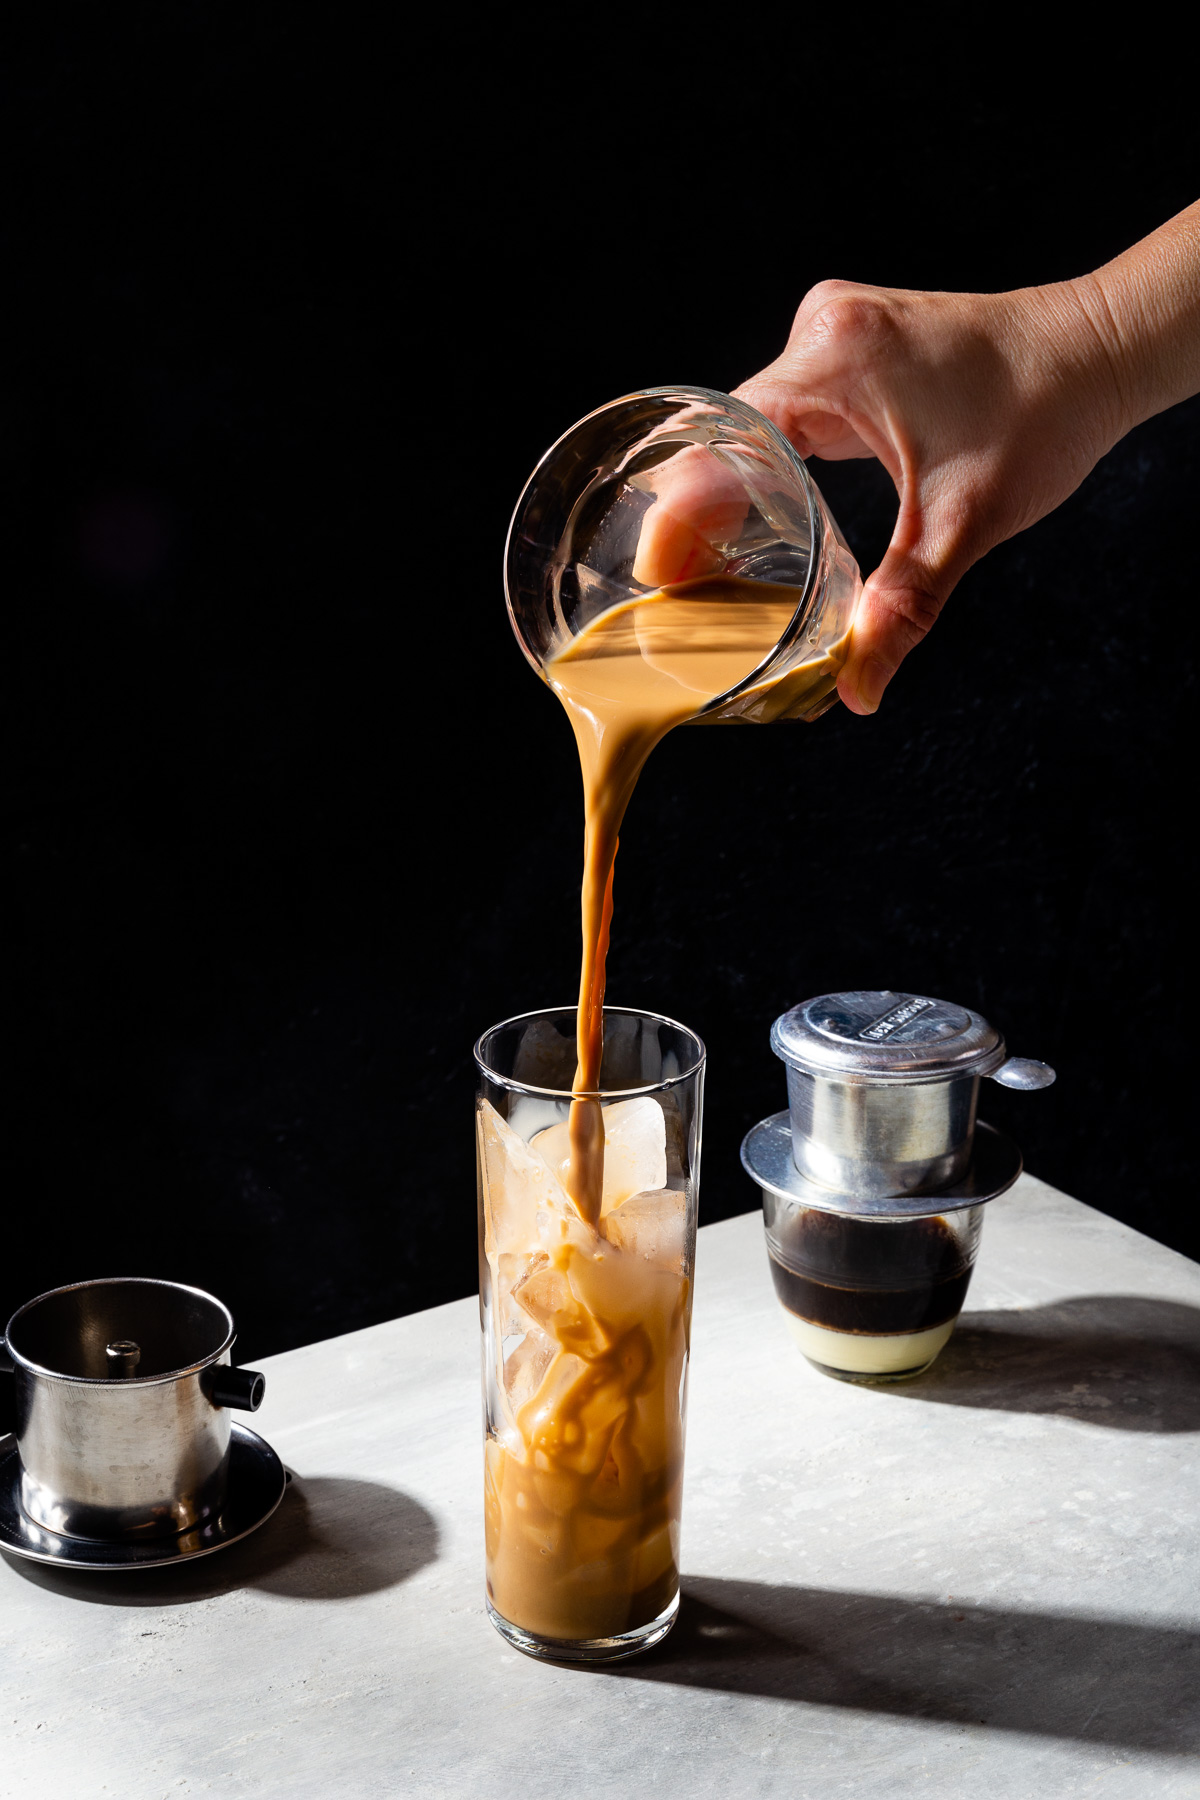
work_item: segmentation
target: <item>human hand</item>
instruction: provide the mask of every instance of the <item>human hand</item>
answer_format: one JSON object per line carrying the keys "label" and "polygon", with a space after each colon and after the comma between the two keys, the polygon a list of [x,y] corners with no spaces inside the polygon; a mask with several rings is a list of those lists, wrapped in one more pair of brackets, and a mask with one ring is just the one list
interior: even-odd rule
{"label": "human hand", "polygon": [[1108,343],[1078,283],[992,296],[904,291],[825,281],[804,298],[782,357],[736,391],[773,421],[803,456],[834,460],[875,455],[893,477],[900,508],[886,556],[865,583],[839,688],[841,699],[856,713],[872,713],[904,657],[926,635],[962,574],[986,551],[1048,513],[1071,493],[1128,425]]}
{"label": "human hand", "polygon": [[[1200,390],[1200,201],[1099,270],[1075,281],[995,295],[914,292],[827,280],[810,291],[797,312],[787,347],[776,361],[735,391],[773,421],[805,458],[878,457],[893,478],[899,498],[899,514],[884,561],[867,579],[838,686],[841,697],[853,712],[872,713],[904,656],[924,637],[961,576],[985,551],[1043,517],[1070,494],[1112,444],[1134,424]],[[684,452],[669,464],[644,521],[634,572],[637,580],[661,584],[720,566],[716,544],[736,522],[737,495],[721,492],[702,453]]]}

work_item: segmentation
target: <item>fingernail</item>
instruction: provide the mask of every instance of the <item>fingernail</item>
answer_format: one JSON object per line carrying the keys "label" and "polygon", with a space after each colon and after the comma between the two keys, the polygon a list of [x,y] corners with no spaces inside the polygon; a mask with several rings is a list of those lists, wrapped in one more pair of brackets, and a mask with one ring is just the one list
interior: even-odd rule
{"label": "fingernail", "polygon": [[877,710],[890,677],[891,672],[880,660],[868,656],[858,672],[856,692],[857,699],[865,712],[873,713]]}

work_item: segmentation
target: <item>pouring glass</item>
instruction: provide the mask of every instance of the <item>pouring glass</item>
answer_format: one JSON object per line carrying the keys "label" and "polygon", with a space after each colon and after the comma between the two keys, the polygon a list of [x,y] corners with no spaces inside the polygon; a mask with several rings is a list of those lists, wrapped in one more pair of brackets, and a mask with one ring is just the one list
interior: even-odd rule
{"label": "pouring glass", "polygon": [[505,558],[506,595],[512,626],[529,661],[545,680],[547,665],[592,621],[610,608],[700,576],[728,576],[789,587],[797,594],[795,609],[773,648],[745,677],[700,708],[697,722],[815,720],[836,703],[836,687],[862,585],[858,566],[802,459],[774,425],[744,401],[704,388],[667,387],[643,390],[608,403],[580,420],[545,453],[520,496],[510,527]]}

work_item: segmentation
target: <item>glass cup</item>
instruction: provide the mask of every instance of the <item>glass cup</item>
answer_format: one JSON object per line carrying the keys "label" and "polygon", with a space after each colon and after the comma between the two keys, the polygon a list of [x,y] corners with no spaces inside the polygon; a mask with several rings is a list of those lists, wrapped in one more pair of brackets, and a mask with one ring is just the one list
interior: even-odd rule
{"label": "glass cup", "polygon": [[[814,720],[836,703],[836,686],[862,584],[857,564],[800,456],[770,421],[738,398],[703,389],[657,387],[614,400],[576,423],[541,459],[516,506],[506,548],[506,592],[512,626],[529,661],[539,673],[601,612],[658,591],[690,599],[760,601],[782,587],[793,604],[767,656],[735,685],[709,699],[697,721]],[[720,632],[721,608],[714,608],[714,631]]]}
{"label": "glass cup", "polygon": [[909,1379],[928,1369],[948,1340],[963,1306],[978,1250],[984,1215],[983,1204],[930,1215],[862,1216],[819,1209],[763,1188],[764,1218],[771,1274],[790,1329],[806,1358],[823,1373],[857,1384],[888,1384]]}
{"label": "glass cup", "polygon": [[493,1027],[478,1040],[477,1152],[484,1413],[487,1607],[494,1625],[513,1646],[540,1658],[584,1662],[614,1660],[643,1651],[667,1635],[678,1609],[679,1540],[705,1049],[696,1034],[658,1015],[607,1006],[600,1088],[590,1098],[602,1108],[605,1134],[603,1204],[598,1230],[584,1224],[562,1186],[576,1059],[576,1009],[532,1012]]}

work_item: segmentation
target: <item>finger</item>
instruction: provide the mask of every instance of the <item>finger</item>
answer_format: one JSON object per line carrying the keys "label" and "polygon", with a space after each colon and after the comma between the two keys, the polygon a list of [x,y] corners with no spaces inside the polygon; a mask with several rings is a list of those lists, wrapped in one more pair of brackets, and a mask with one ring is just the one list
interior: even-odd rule
{"label": "finger", "polygon": [[655,468],[649,476],[656,498],[643,517],[632,573],[635,582],[654,587],[709,573],[721,567],[727,559],[744,522],[750,501],[737,477],[702,446],[689,446]]}
{"label": "finger", "polygon": [[926,635],[940,613],[943,600],[922,583],[897,578],[897,573],[888,573],[886,560],[865,585],[852,627],[849,654],[838,678],[838,694],[851,711],[864,716],[876,712],[887,686],[906,656]]}
{"label": "finger", "polygon": [[813,455],[829,460],[874,456],[879,459],[899,486],[902,458],[887,401],[904,335],[906,295],[853,282],[826,279],[810,289],[797,311],[783,354],[738,391],[767,415],[805,457]]}
{"label": "finger", "polygon": [[867,580],[853,622],[848,656],[839,677],[839,695],[851,710],[860,714],[873,713],[902,661],[929,632],[961,576],[994,540],[981,530],[956,482],[934,479],[920,484],[909,472],[889,547],[881,564]]}
{"label": "finger", "polygon": [[[737,478],[702,446],[689,446],[655,469],[648,478],[657,497],[642,519],[632,578],[645,586],[659,586],[718,570],[733,549],[749,508],[748,494]],[[814,454],[831,459],[876,455],[845,420],[815,403],[799,403],[795,396],[767,380],[770,371],[736,391],[780,428],[802,455]]]}
{"label": "finger", "polygon": [[821,395],[809,389],[800,389],[774,365],[734,390],[735,394],[771,420],[804,459],[814,455],[827,461],[876,456],[877,450],[861,436],[854,424],[840,408],[845,404],[839,397]]}
{"label": "finger", "polygon": [[632,573],[633,581],[648,587],[662,587],[682,579],[711,572],[719,566],[722,559],[713,546],[692,524],[681,518],[664,503],[654,502],[643,517]]}

